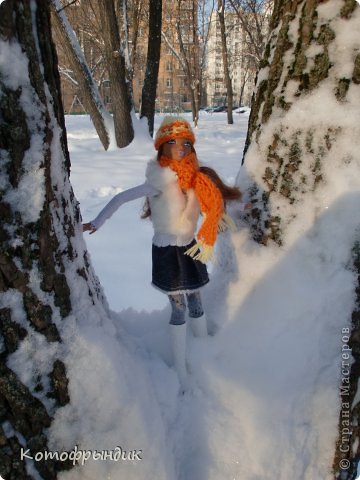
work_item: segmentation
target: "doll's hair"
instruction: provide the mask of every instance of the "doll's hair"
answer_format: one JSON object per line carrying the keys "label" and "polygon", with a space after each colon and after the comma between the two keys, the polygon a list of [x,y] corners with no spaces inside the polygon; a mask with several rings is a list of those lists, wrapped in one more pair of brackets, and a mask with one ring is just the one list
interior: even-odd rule
{"label": "doll's hair", "polygon": [[[210,178],[210,179],[220,191],[224,201],[224,205],[226,208],[226,202],[233,200],[241,200],[242,194],[238,187],[232,187],[224,183],[220,177],[215,170],[209,167],[205,166],[200,166],[199,170]],[[149,199],[147,196],[144,203],[142,212],[141,216],[142,220],[151,216],[151,211]],[[161,145],[158,152],[157,159],[159,160],[162,154],[163,145]],[[196,156],[196,152],[192,144],[191,149]]]}
{"label": "doll's hair", "polygon": [[241,200],[242,194],[238,187],[233,187],[226,184],[223,181],[214,169],[206,166],[200,166],[200,171],[209,177],[210,179],[220,191],[222,195],[225,205],[226,201],[235,200]]}

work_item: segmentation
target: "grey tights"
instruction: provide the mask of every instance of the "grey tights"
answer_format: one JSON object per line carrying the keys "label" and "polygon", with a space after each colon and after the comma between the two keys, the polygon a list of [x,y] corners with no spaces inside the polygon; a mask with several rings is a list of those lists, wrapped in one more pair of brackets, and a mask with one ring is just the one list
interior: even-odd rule
{"label": "grey tights", "polygon": [[193,293],[181,294],[170,294],[168,295],[172,309],[170,324],[175,325],[180,325],[185,323],[186,301],[189,312],[189,316],[193,318],[197,318],[202,316],[204,312],[202,306],[200,292],[197,291]]}

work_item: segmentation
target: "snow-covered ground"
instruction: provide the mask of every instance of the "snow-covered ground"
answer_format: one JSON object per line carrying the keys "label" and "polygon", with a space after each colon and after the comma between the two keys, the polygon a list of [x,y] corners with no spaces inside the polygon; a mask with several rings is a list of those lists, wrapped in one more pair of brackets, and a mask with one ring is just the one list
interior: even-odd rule
{"label": "snow-covered ground", "polygon": [[[97,234],[86,236],[86,241],[97,273],[105,290],[111,308],[115,311],[131,308],[138,311],[145,310],[162,309],[168,302],[167,297],[149,285],[151,278],[151,248],[152,228],[149,220],[140,220],[144,199],[124,205],[111,220],[107,222]],[[71,181],[80,205],[84,221],[92,220],[101,209],[116,193],[144,182],[145,167],[148,160],[154,156],[153,144],[147,133],[138,132],[137,141],[125,149],[108,152],[103,150],[87,116],[69,116],[67,120],[68,137],[72,160]],[[219,113],[214,115],[203,114],[199,126],[196,131],[196,146],[198,155],[201,161],[214,167],[226,181],[233,185],[240,166],[248,119],[247,115],[234,115],[236,123],[232,126],[226,126],[226,114]],[[156,129],[162,117],[157,115],[155,122]],[[191,116],[185,115],[189,120]]]}
{"label": "snow-covered ground", "polygon": [[[55,445],[69,448],[74,440],[81,448],[141,450],[142,461],[93,461],[60,476],[65,480],[121,479],[206,480],[322,480],[331,479],[331,465],[337,431],[341,369],[341,350],[354,302],[354,275],[347,269],[349,248],[353,239],[354,206],[359,205],[359,191],[335,195],[325,213],[315,219],[311,228],[285,248],[259,246],[252,241],[235,205],[229,210],[239,224],[239,232],[221,235],[217,247],[218,264],[210,267],[211,281],[202,292],[212,335],[205,339],[194,339],[188,331],[188,364],[191,375],[190,389],[183,396],[178,394],[179,385],[171,363],[167,326],[170,310],[166,296],[151,287],[151,223],[140,219],[142,200],[126,204],[96,233],[85,237],[95,270],[99,277],[112,311],[114,331],[107,327],[102,335],[98,329],[79,337],[77,357],[82,362],[77,383],[74,369],[69,387],[74,405],[65,407],[58,417],[53,432]],[[66,118],[72,165],[71,180],[85,221],[90,221],[115,193],[143,182],[146,162],[153,154],[152,143],[138,124],[136,140],[126,149],[104,152],[87,116],[73,116]],[[227,182],[233,183],[238,175],[240,186],[245,189],[248,181],[245,169],[240,166],[248,115],[235,115],[235,125],[226,125],[226,114],[202,115],[196,134],[196,148],[200,161],[214,167]],[[163,117],[157,116],[156,128]]]}
{"label": "snow-covered ground", "polygon": [[[29,274],[29,286],[43,304],[49,306],[63,342],[47,343],[43,335],[33,329],[27,320],[22,294],[13,289],[2,293],[2,304],[29,333],[13,354],[7,356],[7,364],[55,416],[49,431],[49,448],[80,462],[79,466],[58,476],[64,480],[330,480],[340,403],[339,385],[349,374],[348,334],[355,298],[356,276],[352,269],[351,249],[359,236],[360,180],[359,83],[352,81],[343,101],[334,98],[339,79],[351,79],[359,47],[360,8],[348,20],[339,14],[339,1],[318,2],[317,17],[337,33],[328,57],[333,67],[320,86],[298,99],[296,82],[288,82],[283,98],[295,102],[290,110],[277,109],[262,129],[257,145],[253,142],[247,154],[245,169],[240,167],[248,116],[235,113],[235,125],[226,125],[226,114],[203,115],[196,131],[199,161],[214,167],[228,183],[237,180],[244,192],[252,177],[260,188],[263,183],[263,160],[276,133],[283,128],[303,147],[302,167],[310,177],[314,152],[322,159],[322,181],[292,205],[274,191],[271,207],[278,208],[285,224],[284,247],[254,244],[235,204],[229,210],[238,224],[238,231],[221,235],[217,247],[218,264],[210,266],[211,281],[202,292],[211,334],[207,339],[196,339],[188,332],[188,364],[191,385],[184,395],[179,394],[179,385],[171,360],[167,326],[170,310],[166,297],[151,287],[151,223],[140,219],[142,200],[124,205],[96,234],[83,236],[79,224],[73,237],[68,238],[61,203],[71,205],[71,197],[63,168],[61,143],[49,97],[45,106],[30,84],[26,54],[13,37],[10,42],[1,39],[0,60],[3,85],[19,93],[32,141],[23,163],[22,177],[15,189],[9,188],[4,200],[28,222],[37,221],[45,200],[43,155],[46,141],[42,112],[48,109],[54,127],[51,174],[56,199],[49,205],[71,295],[72,313],[63,320],[51,294],[41,290],[42,278],[35,264]],[[87,116],[75,116],[66,118],[72,165],[71,180],[85,221],[90,221],[115,193],[143,182],[146,162],[154,153],[144,124],[135,123],[136,139],[127,149],[104,151]],[[71,403],[54,411],[54,401],[46,396],[54,357],[65,361]],[[90,295],[82,272],[84,238],[111,309]],[[343,447],[346,452],[351,428],[347,416],[342,423]],[[5,152],[1,184],[5,191],[9,185]],[[308,53],[316,60],[322,45],[310,46]],[[67,254],[70,240],[78,256],[70,260]],[[40,478],[29,458],[28,470],[35,480]],[[9,421],[1,425],[7,436],[14,434]],[[290,31],[294,40],[288,44],[297,49],[295,22]],[[268,67],[259,73],[259,80],[268,77]],[[288,48],[283,65],[293,61]],[[20,445],[26,446],[25,439],[18,434]]]}

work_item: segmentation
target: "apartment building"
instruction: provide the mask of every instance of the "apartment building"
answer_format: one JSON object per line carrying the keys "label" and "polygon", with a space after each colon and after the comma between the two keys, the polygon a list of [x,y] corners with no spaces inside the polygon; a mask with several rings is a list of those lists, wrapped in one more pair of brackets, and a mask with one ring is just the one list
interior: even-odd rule
{"label": "apartment building", "polygon": [[[194,70],[197,63],[196,39],[194,39],[193,26],[193,22],[197,22],[197,18],[196,13],[194,19],[194,9],[197,13],[197,3],[192,0],[181,2],[181,11],[176,10],[173,0],[163,0],[162,38],[156,101],[156,110],[163,112],[171,112],[191,110],[191,101],[189,93],[189,79],[184,66],[184,55],[186,55],[188,61],[191,69]],[[135,67],[135,76],[133,84],[134,102],[136,108],[140,108],[141,100],[141,94],[145,72],[146,64],[147,36],[143,35],[139,44],[145,55],[143,63],[139,62]],[[182,52],[179,42],[177,28],[177,22],[181,17],[180,28],[180,33],[184,49]]]}
{"label": "apartment building", "polygon": [[[248,39],[245,32],[241,27],[238,17],[235,13],[225,12],[225,18],[227,37],[228,62],[233,91],[233,102],[234,106],[249,105],[253,91],[257,67],[248,49]],[[210,16],[209,23],[209,36],[207,50],[206,83],[206,90],[207,106],[227,105],[227,94],[224,75],[221,34],[220,25],[216,12]]]}

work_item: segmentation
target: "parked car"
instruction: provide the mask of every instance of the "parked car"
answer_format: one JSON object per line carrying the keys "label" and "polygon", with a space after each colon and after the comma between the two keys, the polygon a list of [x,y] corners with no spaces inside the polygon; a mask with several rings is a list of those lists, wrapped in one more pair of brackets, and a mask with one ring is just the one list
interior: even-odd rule
{"label": "parked car", "polygon": [[226,106],[228,105],[222,105],[218,106],[206,107],[201,107],[199,110],[199,111],[209,113],[227,112],[228,107]]}
{"label": "parked car", "polygon": [[235,113],[240,114],[249,113],[251,109],[249,109],[251,108],[246,106],[242,106],[240,107],[239,107],[233,110],[234,112]]}
{"label": "parked car", "polygon": [[227,112],[227,106],[225,105],[220,106],[214,107],[212,111],[215,113],[222,112]]}

